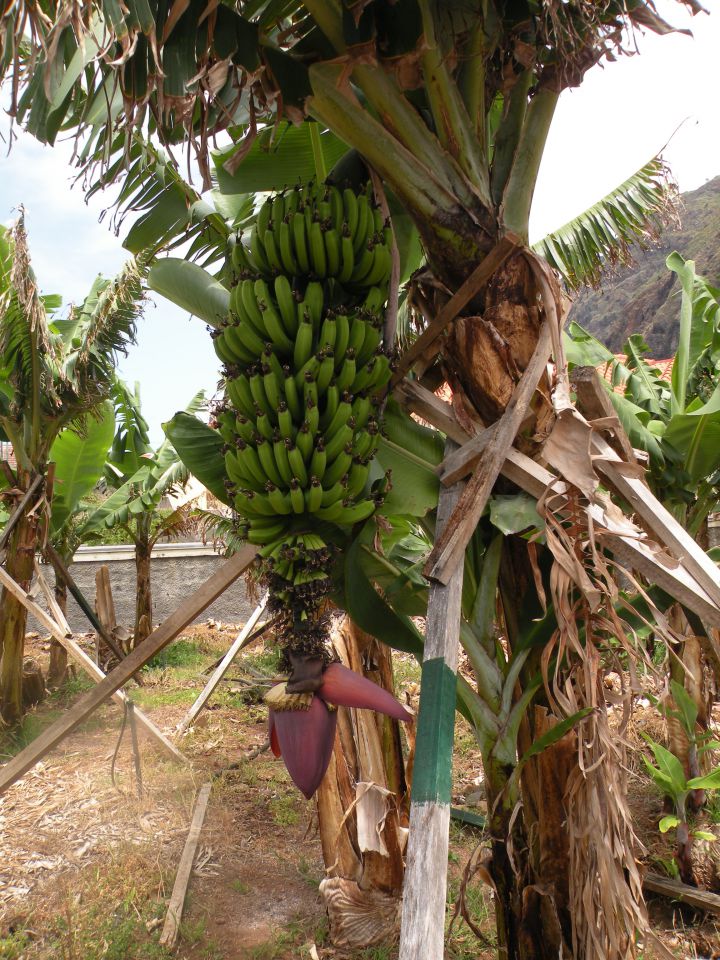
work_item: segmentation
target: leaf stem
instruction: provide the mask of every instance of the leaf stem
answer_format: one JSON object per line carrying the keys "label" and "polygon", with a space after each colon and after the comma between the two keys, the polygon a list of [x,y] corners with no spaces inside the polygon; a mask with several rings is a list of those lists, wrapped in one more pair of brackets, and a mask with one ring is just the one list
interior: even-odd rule
{"label": "leaf stem", "polygon": [[310,121],[310,138],[312,147],[316,176],[319,183],[324,183],[327,177],[327,170],[320,136],[319,123]]}

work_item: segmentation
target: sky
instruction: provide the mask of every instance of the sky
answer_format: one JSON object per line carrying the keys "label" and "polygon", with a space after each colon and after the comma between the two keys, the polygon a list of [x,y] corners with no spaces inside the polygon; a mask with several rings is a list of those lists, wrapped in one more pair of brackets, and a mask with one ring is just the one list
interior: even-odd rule
{"label": "sky", "polygon": [[[661,37],[650,34],[639,38],[640,53],[591,70],[580,88],[562,94],[540,170],[531,219],[531,239],[538,239],[567,221],[622,182],[670,141],[663,153],[682,191],[693,190],[720,173],[720,125],[717,121],[717,52],[720,47],[720,1],[705,3],[715,13],[691,18],[672,0],[657,0],[658,11],[676,26],[692,28],[694,37],[677,34]],[[87,205],[80,185],[72,186],[71,147],[67,142],[46,148],[22,132],[7,153],[7,120],[0,120],[5,146],[0,141],[0,222],[8,224],[15,218],[18,204],[24,204],[33,265],[44,292],[61,293],[66,303],[81,300],[97,274],[115,275],[128,255],[102,213],[113,197],[96,197]],[[139,325],[137,343],[119,363],[120,374],[128,381],[140,381],[144,413],[156,444],[163,439],[161,424],[182,408],[201,387],[211,396],[217,389],[218,364],[204,325],[154,294]]]}

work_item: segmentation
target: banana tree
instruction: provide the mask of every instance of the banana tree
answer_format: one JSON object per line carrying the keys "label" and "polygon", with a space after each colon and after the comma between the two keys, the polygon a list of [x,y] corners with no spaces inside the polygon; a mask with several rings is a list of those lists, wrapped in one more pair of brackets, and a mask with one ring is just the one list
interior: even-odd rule
{"label": "banana tree", "polygon": [[[98,278],[85,301],[62,315],[59,297],[41,296],[31,265],[22,215],[11,230],[0,229],[0,429],[3,439],[11,442],[17,463],[12,487],[2,491],[5,502],[15,506],[37,477],[45,478],[50,460],[69,441],[68,430],[82,437],[95,429],[89,425],[92,418],[102,419],[113,378],[115,356],[134,339],[136,320],[142,305],[143,262],[131,261],[113,281]],[[22,713],[22,666],[26,615],[24,607],[4,590],[0,602],[0,649],[3,653],[0,680],[0,711],[6,723],[17,723]],[[13,529],[7,547],[6,570],[25,590],[30,588],[35,554],[46,528],[47,492],[41,492]],[[60,500],[68,493],[62,489]]]}
{"label": "banana tree", "polygon": [[[187,506],[163,512],[160,506],[162,498],[184,487],[190,477],[188,471],[179,458],[171,442],[167,439],[154,449],[149,440],[146,423],[141,412],[138,384],[133,391],[121,381],[117,381],[113,390],[117,427],[105,465],[105,480],[110,492],[108,497],[82,520],[76,532],[77,538],[84,539],[116,526],[121,527],[130,537],[135,549],[136,579],[136,603],[133,644],[139,643],[152,631],[152,599],[151,558],[154,547],[161,538],[185,533],[193,527],[192,512]],[[204,404],[204,393],[200,390],[186,407],[188,414],[197,412]]]}
{"label": "banana tree", "polygon": [[[343,4],[333,0],[315,0],[301,4],[246,4],[241,15],[224,4],[207,13],[204,5],[123,11],[108,2],[89,7],[85,19],[67,16],[65,3],[51,4],[49,11],[18,3],[4,15],[5,69],[15,71],[12,109],[33,132],[51,143],[63,124],[78,129],[87,162],[98,156],[107,173],[120,175],[125,163],[117,130],[142,128],[171,143],[183,134],[196,147],[206,174],[209,137],[225,128],[236,138],[223,160],[226,173],[242,182],[243,164],[265,120],[317,123],[362,157],[418,231],[428,266],[419,301],[432,314],[503,241],[526,244],[531,201],[544,146],[561,90],[580,84],[590,66],[622,50],[624,27],[670,30],[648,2],[596,4],[534,0],[517,4],[497,0],[461,6],[421,0]],[[619,891],[628,892],[622,869],[608,860],[600,837],[587,833],[586,857],[571,858],[571,892],[565,895],[562,884],[547,884],[549,908],[536,909],[544,866],[566,864],[561,851],[555,861],[517,842],[514,873],[504,844],[494,846],[491,873],[497,889],[499,943],[504,957],[619,956],[631,953],[638,914],[623,895],[624,915],[600,900],[604,891],[577,872],[592,863],[588,877],[616,876]],[[486,424],[499,420],[539,340],[538,279],[526,256],[507,256],[482,291],[446,331],[441,350],[442,372]],[[503,573],[499,593],[511,652],[519,653],[513,610],[535,581],[531,563],[510,538],[503,545]],[[534,403],[535,423],[526,425],[520,443],[531,452],[553,424],[545,381]],[[578,624],[597,626],[581,596],[563,609],[561,637],[578,639]],[[628,848],[619,807],[621,790],[605,794],[615,846]],[[531,688],[539,655],[528,657],[518,679],[518,696]],[[527,805],[523,815],[528,838],[538,835],[537,806]],[[560,804],[539,804],[558,829],[562,817]],[[368,174],[353,174],[351,158],[336,173],[340,181]],[[35,58],[20,39],[27,31],[37,41]],[[497,825],[504,840],[518,822],[505,819]],[[611,590],[610,583],[593,583],[591,596]],[[690,0],[685,5],[697,13],[701,5]],[[640,896],[633,881],[630,900]]]}

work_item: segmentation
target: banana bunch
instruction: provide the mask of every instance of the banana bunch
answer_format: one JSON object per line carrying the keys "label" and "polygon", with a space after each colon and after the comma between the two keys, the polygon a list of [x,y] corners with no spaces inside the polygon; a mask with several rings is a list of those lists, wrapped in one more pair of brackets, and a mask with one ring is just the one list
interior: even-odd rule
{"label": "banana bunch", "polygon": [[281,193],[266,200],[260,209],[247,246],[239,238],[232,249],[232,263],[239,276],[252,275],[271,279],[281,274],[290,277],[307,277],[319,280],[333,278],[349,289],[383,286],[389,280],[392,264],[392,235],[389,221],[385,221],[378,207],[373,203],[370,186],[358,195],[349,188],[341,189],[333,185],[319,185],[312,182]]}
{"label": "banana bunch", "polygon": [[[372,516],[384,491],[370,488],[370,466],[380,440],[380,406],[392,370],[381,342],[390,263],[375,269],[377,254],[390,251],[389,228],[378,221],[368,193],[309,185],[266,200],[251,239],[251,254],[239,242],[230,250],[237,281],[231,290],[229,315],[213,336],[215,349],[224,366],[225,399],[214,415],[223,440],[227,480],[244,538],[258,546],[274,610],[287,615],[287,631],[292,649],[321,649],[325,636],[320,607],[330,588],[329,572],[334,549],[322,535],[328,524],[347,528]],[[330,256],[330,247],[338,244],[339,256]]]}

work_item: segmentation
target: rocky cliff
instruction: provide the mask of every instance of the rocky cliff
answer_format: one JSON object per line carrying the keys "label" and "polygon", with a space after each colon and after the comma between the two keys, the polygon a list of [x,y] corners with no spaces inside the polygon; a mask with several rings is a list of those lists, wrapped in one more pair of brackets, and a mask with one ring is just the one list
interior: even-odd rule
{"label": "rocky cliff", "polygon": [[619,271],[617,275],[604,281],[602,289],[583,293],[577,297],[570,316],[591,332],[615,352],[620,352],[627,337],[634,333],[642,333],[650,347],[650,355],[659,358],[674,355],[677,345],[679,305],[679,282],[665,265],[666,256],[675,249],[686,258],[695,260],[697,272],[704,275],[715,285],[720,286],[720,175],[696,190],[681,195],[679,207],[680,227],[666,230],[658,245],[647,251],[638,250],[635,255],[635,265]]}

